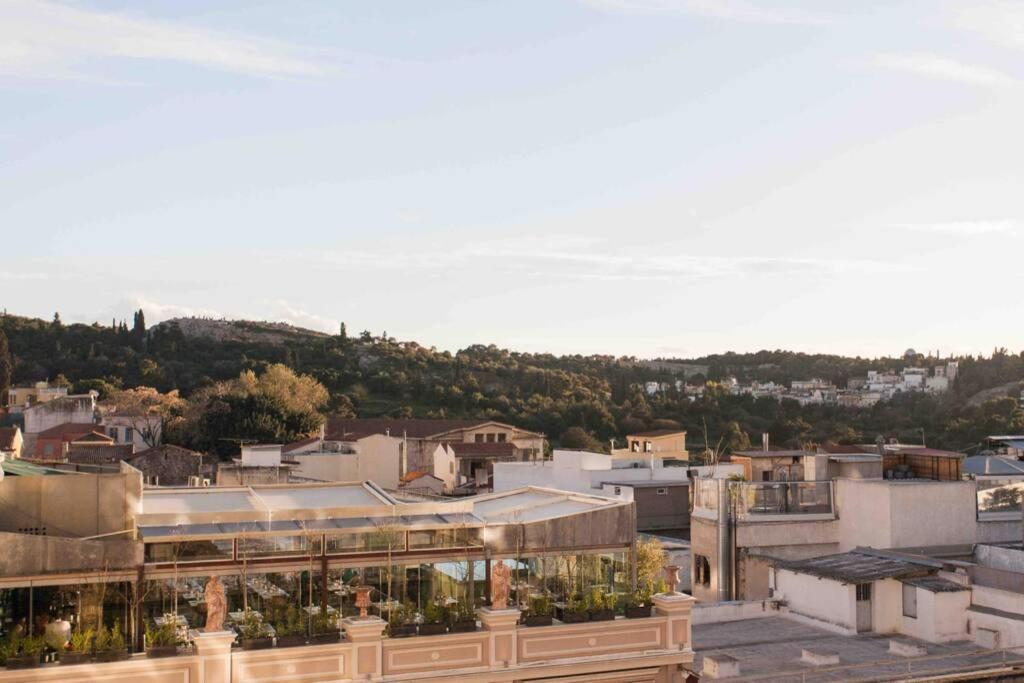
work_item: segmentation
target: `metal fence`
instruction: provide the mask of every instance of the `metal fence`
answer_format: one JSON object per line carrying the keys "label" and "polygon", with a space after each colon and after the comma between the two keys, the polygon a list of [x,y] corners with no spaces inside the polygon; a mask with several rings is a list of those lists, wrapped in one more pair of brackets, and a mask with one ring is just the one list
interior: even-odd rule
{"label": "metal fence", "polygon": [[827,481],[801,482],[779,482],[743,483],[734,485],[733,491],[737,498],[737,514],[740,518],[761,515],[808,515],[833,514],[832,483]]}

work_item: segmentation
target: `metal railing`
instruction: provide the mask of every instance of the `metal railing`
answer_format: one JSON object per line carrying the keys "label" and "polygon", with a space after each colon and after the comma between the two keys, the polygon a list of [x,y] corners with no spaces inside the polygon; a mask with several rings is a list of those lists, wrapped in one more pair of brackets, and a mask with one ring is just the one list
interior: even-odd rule
{"label": "metal railing", "polygon": [[737,483],[730,486],[737,503],[736,509],[737,517],[743,518],[772,515],[812,515],[833,514],[832,482],[827,481],[796,481],[784,482]]}

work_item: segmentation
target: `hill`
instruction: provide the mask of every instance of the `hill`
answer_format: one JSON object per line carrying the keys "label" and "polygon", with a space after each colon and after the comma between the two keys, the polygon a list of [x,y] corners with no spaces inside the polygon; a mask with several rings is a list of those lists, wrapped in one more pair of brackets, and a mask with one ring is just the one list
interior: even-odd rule
{"label": "hill", "polygon": [[[147,329],[138,312],[133,324],[71,324],[7,315],[0,317],[0,329],[8,336],[16,383],[54,378],[82,389],[103,391],[147,385],[163,392],[177,390],[187,398],[214,384],[279,363],[317,379],[330,394],[326,410],[351,410],[361,416],[489,417],[543,432],[557,440],[570,429],[566,444],[599,448],[628,432],[648,428],[685,428],[692,447],[702,442],[705,424],[713,445],[722,439],[726,447],[745,447],[751,436],[770,431],[775,444],[797,445],[812,441],[871,442],[878,434],[919,441],[923,430],[929,446],[959,448],[972,446],[988,433],[1024,432],[1024,419],[1016,402],[994,389],[988,401],[968,403],[969,396],[1024,378],[1024,356],[997,349],[990,358],[960,357],[960,377],[946,396],[907,395],[869,409],[799,405],[795,402],[731,395],[715,382],[727,376],[781,382],[819,377],[841,384],[872,369],[902,368],[903,358],[866,359],[775,350],[746,354],[727,353],[692,359],[654,359],[521,353],[492,346],[475,345],[452,353],[365,332],[355,336],[325,334],[280,323],[186,318],[168,321]],[[689,382],[708,382],[704,397],[694,400],[679,393],[673,385],[684,374]],[[650,397],[641,388],[648,380],[669,383],[669,390]]]}

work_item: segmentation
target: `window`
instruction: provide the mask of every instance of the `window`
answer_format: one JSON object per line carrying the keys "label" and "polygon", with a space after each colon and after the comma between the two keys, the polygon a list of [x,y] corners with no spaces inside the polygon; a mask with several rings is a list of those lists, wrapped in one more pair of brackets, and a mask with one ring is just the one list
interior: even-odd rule
{"label": "window", "polygon": [[620,495],[621,493],[621,487],[619,486],[615,486],[614,489],[614,494],[616,495]]}
{"label": "window", "polygon": [[233,555],[233,539],[217,539],[215,540],[203,540],[172,542],[145,543],[145,562],[154,563],[195,562],[213,560],[231,560]]}
{"label": "window", "polygon": [[867,601],[871,600],[872,594],[872,585],[869,583],[865,583],[856,585],[856,601]]}
{"label": "window", "polygon": [[771,479],[771,473],[768,471],[764,471],[761,473],[762,479],[762,481],[770,481]]}
{"label": "window", "polygon": [[483,443],[484,441],[484,435],[482,434],[476,434],[474,439],[475,443]]}
{"label": "window", "polygon": [[48,456],[52,456],[53,454],[53,444],[48,443],[44,445],[44,455]]}
{"label": "window", "polygon": [[127,426],[124,430],[124,443],[132,443],[134,439],[134,430]]}
{"label": "window", "polygon": [[450,474],[454,474],[454,463],[453,461],[449,463],[449,472]]}
{"label": "window", "polygon": [[507,435],[503,433],[498,433],[497,436],[497,442],[502,443],[506,442],[506,437]]}
{"label": "window", "polygon": [[668,488],[666,487],[661,487],[656,489],[656,495],[668,495]]}
{"label": "window", "polygon": [[492,433],[487,433],[486,438],[487,443],[494,443],[496,440],[496,434]]}
{"label": "window", "polygon": [[903,616],[917,619],[917,590],[916,586],[906,584],[902,584],[902,594]]}
{"label": "window", "polygon": [[299,555],[305,555],[311,552],[319,555],[319,537],[314,544],[310,536],[270,536],[238,539],[238,553],[240,557],[244,555],[249,558],[258,557]]}
{"label": "window", "polygon": [[654,451],[653,450],[653,446],[652,442],[648,441],[644,441],[644,451],[649,453]]}
{"label": "window", "polygon": [[711,575],[710,562],[706,556],[698,555],[694,555],[694,583],[705,587],[709,587],[711,582]]}
{"label": "window", "polygon": [[116,427],[111,427],[107,429],[107,435],[112,438],[116,440],[117,438],[118,432],[118,428]]}

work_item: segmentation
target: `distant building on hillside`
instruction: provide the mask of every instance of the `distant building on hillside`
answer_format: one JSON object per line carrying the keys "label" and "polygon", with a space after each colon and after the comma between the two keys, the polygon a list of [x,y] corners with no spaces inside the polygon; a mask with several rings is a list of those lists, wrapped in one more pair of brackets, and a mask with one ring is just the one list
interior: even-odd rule
{"label": "distant building on hillside", "polygon": [[57,398],[67,396],[69,389],[65,386],[52,386],[46,381],[20,385],[9,388],[7,392],[6,405],[13,412],[20,412],[29,406],[50,401]]}

